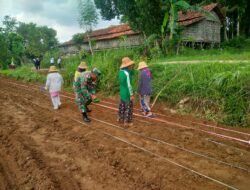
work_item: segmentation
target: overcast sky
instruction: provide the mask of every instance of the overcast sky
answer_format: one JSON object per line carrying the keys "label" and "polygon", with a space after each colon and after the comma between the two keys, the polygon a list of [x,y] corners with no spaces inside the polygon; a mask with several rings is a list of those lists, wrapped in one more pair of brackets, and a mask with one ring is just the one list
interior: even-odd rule
{"label": "overcast sky", "polygon": [[[78,33],[83,31],[79,26],[77,21],[78,15],[77,4],[77,0],[0,0],[0,18],[1,22],[5,15],[9,15],[16,18],[19,21],[27,23],[32,22],[38,25],[46,25],[56,30],[57,32],[57,37],[60,42],[62,42],[70,40],[73,34]],[[99,20],[99,22],[95,29],[103,28],[107,27],[111,25],[115,25],[120,24],[118,20],[107,21]]]}

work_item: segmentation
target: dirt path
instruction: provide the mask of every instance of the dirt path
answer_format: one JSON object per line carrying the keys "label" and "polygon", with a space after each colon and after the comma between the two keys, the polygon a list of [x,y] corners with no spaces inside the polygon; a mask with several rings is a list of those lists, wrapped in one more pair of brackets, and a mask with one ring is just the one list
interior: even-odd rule
{"label": "dirt path", "polygon": [[[8,83],[6,79],[0,78],[0,169],[0,189],[108,189],[146,189],[162,190],[167,189],[229,189],[225,185],[237,189],[248,189],[250,182],[250,154],[249,147],[233,142],[210,136],[205,133],[189,129],[175,127],[164,123],[136,117],[134,126],[126,130],[116,124],[116,111],[93,105],[91,116],[93,122],[89,125],[84,125],[76,107],[70,99],[62,98],[63,106],[58,112],[52,111],[49,97],[32,88],[26,88]],[[168,121],[181,122],[186,125],[188,121],[172,117]],[[237,138],[248,139],[245,135],[237,134]],[[205,177],[206,176],[218,180],[221,184]],[[192,170],[204,175],[198,175],[188,169]],[[179,167],[176,163],[187,168]]]}

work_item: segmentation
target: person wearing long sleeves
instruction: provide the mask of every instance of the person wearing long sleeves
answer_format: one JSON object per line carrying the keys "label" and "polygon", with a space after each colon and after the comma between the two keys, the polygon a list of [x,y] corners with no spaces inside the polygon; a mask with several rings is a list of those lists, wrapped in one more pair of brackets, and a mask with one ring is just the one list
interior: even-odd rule
{"label": "person wearing long sleeves", "polygon": [[75,71],[74,78],[74,82],[78,80],[77,79],[81,74],[81,73],[85,72],[88,68],[87,64],[85,63],[87,62],[81,62],[78,66],[77,70]]}
{"label": "person wearing long sleeves", "polygon": [[122,60],[122,64],[120,67],[119,75],[120,89],[120,101],[118,115],[118,121],[126,126],[132,126],[133,124],[133,103],[134,97],[132,85],[132,77],[131,72],[133,69],[134,63],[130,58],[126,57],[125,56]]}
{"label": "person wearing long sleeves", "polygon": [[88,108],[88,107],[95,98],[96,100],[96,84],[97,78],[101,72],[96,68],[91,71],[87,71],[83,72],[78,76],[74,82],[74,89],[76,97],[76,102],[81,112],[83,117],[83,121],[88,123],[88,122],[92,121],[89,118],[87,113],[92,111]]}
{"label": "person wearing long sleeves", "polygon": [[140,62],[139,65],[138,70],[140,71],[139,78],[138,92],[140,99],[140,105],[144,116],[145,115],[147,117],[152,117],[152,114],[150,106],[150,98],[152,94],[152,83],[151,85],[152,76],[151,72],[148,67],[148,65],[144,62]]}
{"label": "person wearing long sleeves", "polygon": [[61,88],[63,84],[63,79],[61,75],[58,72],[57,68],[55,66],[51,66],[49,69],[49,75],[48,73],[45,87],[46,90],[49,90],[50,95],[54,110],[58,110],[61,105],[60,96],[59,96],[61,89]]}

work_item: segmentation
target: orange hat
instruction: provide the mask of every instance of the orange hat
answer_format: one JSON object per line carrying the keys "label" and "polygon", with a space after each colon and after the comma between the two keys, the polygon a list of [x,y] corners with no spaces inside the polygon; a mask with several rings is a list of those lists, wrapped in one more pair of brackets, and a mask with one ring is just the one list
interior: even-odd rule
{"label": "orange hat", "polygon": [[125,57],[122,59],[122,63],[120,67],[121,69],[124,68],[128,67],[134,64],[134,60],[133,62],[129,57]]}

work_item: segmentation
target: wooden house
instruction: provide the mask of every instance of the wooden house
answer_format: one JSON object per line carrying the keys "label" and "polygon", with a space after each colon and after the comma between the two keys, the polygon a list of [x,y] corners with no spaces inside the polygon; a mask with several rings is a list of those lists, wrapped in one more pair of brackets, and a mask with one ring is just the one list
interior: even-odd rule
{"label": "wooden house", "polygon": [[218,6],[219,5],[214,3],[203,7],[204,12],[199,12],[189,11],[185,13],[181,12],[178,13],[179,19],[179,24],[183,27],[182,36],[183,41],[187,43],[189,42],[193,44],[200,44],[201,46],[207,44],[212,44],[210,45],[219,44],[221,41],[221,29],[224,18]]}

